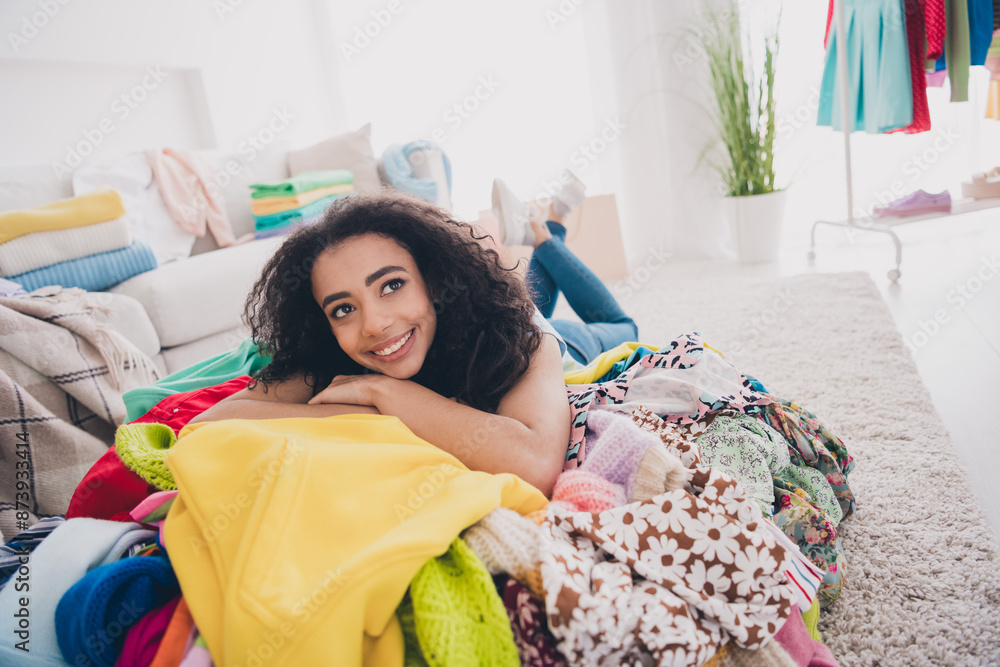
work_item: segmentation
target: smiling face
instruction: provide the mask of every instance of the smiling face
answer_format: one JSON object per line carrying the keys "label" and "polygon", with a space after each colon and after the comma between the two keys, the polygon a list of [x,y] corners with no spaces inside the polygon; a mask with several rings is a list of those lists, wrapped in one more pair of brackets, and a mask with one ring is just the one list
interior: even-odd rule
{"label": "smiling face", "polygon": [[353,237],[321,253],[314,264],[311,276],[313,297],[323,310],[332,332],[343,351],[361,365],[382,374],[399,379],[410,379],[421,369],[435,335],[437,319],[428,289],[411,254],[394,240],[373,234]]}

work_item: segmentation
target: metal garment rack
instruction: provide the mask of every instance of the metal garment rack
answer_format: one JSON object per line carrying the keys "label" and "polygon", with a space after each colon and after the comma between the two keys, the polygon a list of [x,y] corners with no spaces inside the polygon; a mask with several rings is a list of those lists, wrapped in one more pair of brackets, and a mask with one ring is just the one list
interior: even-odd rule
{"label": "metal garment rack", "polygon": [[986,200],[975,200],[954,204],[950,213],[932,214],[895,219],[893,223],[874,222],[869,218],[863,218],[864,224],[860,224],[854,213],[853,179],[850,138],[853,119],[850,109],[847,74],[846,23],[844,15],[843,0],[834,0],[834,12],[837,34],[837,76],[839,80],[842,131],[844,137],[847,199],[847,221],[818,220],[813,223],[810,236],[809,262],[814,261],[816,256],[815,248],[816,228],[822,224],[863,231],[883,233],[889,236],[894,243],[896,267],[887,272],[887,276],[894,284],[901,276],[901,266],[902,244],[892,227],[902,224],[1000,206],[1000,199]]}

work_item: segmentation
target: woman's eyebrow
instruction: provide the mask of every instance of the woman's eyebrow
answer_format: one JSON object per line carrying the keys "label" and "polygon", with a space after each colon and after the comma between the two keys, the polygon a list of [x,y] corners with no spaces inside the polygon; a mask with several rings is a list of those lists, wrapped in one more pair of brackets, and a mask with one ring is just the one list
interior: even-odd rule
{"label": "woman's eyebrow", "polygon": [[[366,287],[371,285],[381,277],[394,271],[408,272],[405,268],[400,266],[391,265],[380,268],[367,277],[365,281]],[[349,297],[350,293],[345,291],[341,291],[326,296],[322,301],[321,308],[325,309],[328,304],[333,301]]]}
{"label": "woman's eyebrow", "polygon": [[386,274],[395,271],[401,271],[406,272],[406,268],[399,266],[386,266],[377,270],[367,277],[365,282],[366,286],[371,286],[373,282],[374,282]]}
{"label": "woman's eyebrow", "polygon": [[325,309],[328,304],[333,301],[348,297],[350,296],[349,292],[343,291],[327,295],[323,300],[321,306],[322,309]]}

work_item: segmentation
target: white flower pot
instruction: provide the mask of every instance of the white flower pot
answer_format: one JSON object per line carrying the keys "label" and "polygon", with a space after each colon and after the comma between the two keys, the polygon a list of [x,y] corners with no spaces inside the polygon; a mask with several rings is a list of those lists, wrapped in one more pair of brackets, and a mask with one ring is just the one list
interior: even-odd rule
{"label": "white flower pot", "polygon": [[770,193],[736,197],[726,197],[724,206],[730,225],[740,261],[748,263],[774,261],[778,256],[783,220],[787,197],[787,190],[780,190]]}

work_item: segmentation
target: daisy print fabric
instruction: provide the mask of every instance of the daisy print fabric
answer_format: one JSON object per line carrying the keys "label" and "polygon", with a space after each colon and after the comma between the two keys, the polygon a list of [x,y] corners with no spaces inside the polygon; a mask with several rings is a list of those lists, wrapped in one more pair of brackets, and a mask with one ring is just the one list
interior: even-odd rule
{"label": "daisy print fabric", "polygon": [[560,650],[570,664],[702,665],[728,640],[748,649],[758,649],[778,631],[795,605],[795,593],[782,571],[790,565],[792,556],[767,530],[758,530],[761,510],[748,500],[734,479],[715,468],[696,468],[685,488],[598,513],[573,512],[551,504],[542,525],[550,548],[543,550],[541,568],[549,626]]}

